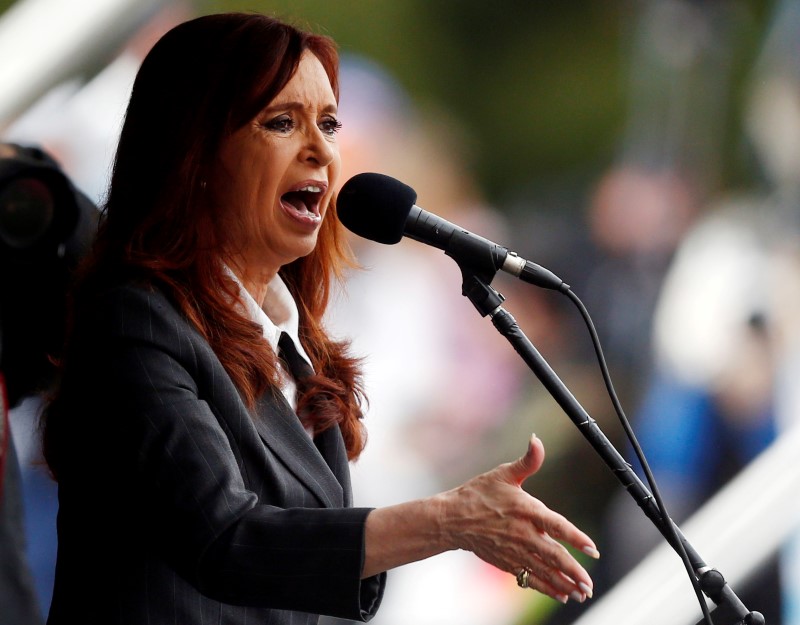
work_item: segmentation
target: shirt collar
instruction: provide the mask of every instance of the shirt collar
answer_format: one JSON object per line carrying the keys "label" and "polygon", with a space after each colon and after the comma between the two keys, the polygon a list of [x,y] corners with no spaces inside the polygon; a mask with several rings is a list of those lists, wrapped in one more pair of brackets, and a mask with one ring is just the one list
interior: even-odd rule
{"label": "shirt collar", "polygon": [[240,281],[238,276],[225,264],[224,269],[239,287],[240,295],[240,301],[244,307],[247,317],[262,327],[264,336],[274,351],[278,353],[278,342],[282,332],[287,333],[294,343],[299,353],[311,366],[311,362],[299,339],[299,313],[296,303],[282,278],[277,273],[269,283],[263,307],[260,307]]}

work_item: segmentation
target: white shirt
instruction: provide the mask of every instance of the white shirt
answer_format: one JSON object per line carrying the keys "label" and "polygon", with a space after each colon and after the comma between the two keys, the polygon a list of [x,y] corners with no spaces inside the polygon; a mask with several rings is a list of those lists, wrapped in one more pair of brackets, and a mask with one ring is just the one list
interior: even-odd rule
{"label": "white shirt", "polygon": [[[270,281],[264,302],[263,307],[259,306],[232,270],[224,264],[225,269],[239,286],[240,292],[240,299],[245,308],[248,318],[262,327],[263,335],[275,352],[278,353],[278,342],[282,332],[287,333],[294,343],[299,355],[311,366],[310,359],[301,344],[298,336],[299,320],[299,312],[296,304],[287,286],[278,274]],[[286,368],[282,360],[280,360],[281,373],[280,390],[294,411],[297,407],[296,384],[294,378]]]}

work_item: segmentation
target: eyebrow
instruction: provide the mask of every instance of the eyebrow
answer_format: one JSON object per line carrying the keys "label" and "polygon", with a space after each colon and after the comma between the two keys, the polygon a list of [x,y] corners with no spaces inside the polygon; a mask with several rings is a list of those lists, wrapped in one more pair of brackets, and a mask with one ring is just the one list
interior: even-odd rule
{"label": "eyebrow", "polygon": [[[262,111],[265,113],[270,113],[279,110],[296,110],[306,108],[306,103],[298,101],[290,101],[288,102],[279,102],[268,106]],[[332,103],[322,107],[322,112],[327,113],[337,113],[338,109],[337,104]]]}

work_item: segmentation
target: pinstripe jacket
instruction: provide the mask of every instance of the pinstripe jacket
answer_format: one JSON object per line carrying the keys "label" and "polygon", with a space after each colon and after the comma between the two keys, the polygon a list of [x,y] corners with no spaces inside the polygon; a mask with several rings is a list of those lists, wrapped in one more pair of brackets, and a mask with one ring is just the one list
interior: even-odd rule
{"label": "pinstripe jacket", "polygon": [[58,556],[49,625],[95,624],[142,625],[257,624],[272,625],[317,623],[319,613],[355,620],[369,620],[379,606],[386,574],[360,581],[364,552],[364,525],[369,509],[352,508],[348,464],[340,431],[336,427],[311,440],[282,396],[267,395],[251,414],[211,348],[161,293],[124,285],[102,296],[92,316],[76,329],[77,346],[62,383],[65,419],[55,426],[63,458],[59,481]]}

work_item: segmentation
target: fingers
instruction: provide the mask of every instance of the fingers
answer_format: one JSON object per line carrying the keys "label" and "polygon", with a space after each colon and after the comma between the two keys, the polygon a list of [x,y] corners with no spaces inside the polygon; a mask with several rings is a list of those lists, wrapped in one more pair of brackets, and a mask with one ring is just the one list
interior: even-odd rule
{"label": "fingers", "polygon": [[[540,504],[546,511],[539,516],[538,526],[543,532],[547,536],[566,543],[581,551],[585,554],[595,559],[599,558],[599,553],[595,544],[589,536],[580,530],[563,516],[545,507],[544,504]],[[556,544],[560,544],[553,540]]]}
{"label": "fingers", "polygon": [[[547,595],[562,603],[566,603],[570,599],[581,603],[592,596],[592,587],[584,582],[576,582],[559,571],[550,567],[541,560],[534,558],[529,566],[521,567],[516,576],[518,585],[523,588],[529,588]],[[524,575],[526,570],[528,574]]]}
{"label": "fingers", "polygon": [[525,454],[517,460],[501,467],[506,473],[507,480],[511,483],[519,485],[529,477],[537,472],[543,463],[545,455],[544,447],[541,441],[533,434],[532,434]]}
{"label": "fingers", "polygon": [[472,533],[469,547],[477,556],[517,576],[524,567],[530,569],[530,574],[525,578],[527,585],[562,602],[570,599],[581,602],[593,595],[593,583],[589,574],[566,547],[548,532],[547,528],[558,532],[558,537],[567,536],[578,543],[583,551],[596,550],[592,541],[564,518],[520,490],[515,489],[520,495],[514,510],[497,520],[485,516],[478,533]]}
{"label": "fingers", "polygon": [[562,595],[566,595],[575,600],[583,601],[587,597],[592,597],[593,591],[593,583],[588,573],[564,546],[547,533],[541,532],[540,537],[541,544],[537,550],[537,557],[541,563],[542,578]]}

